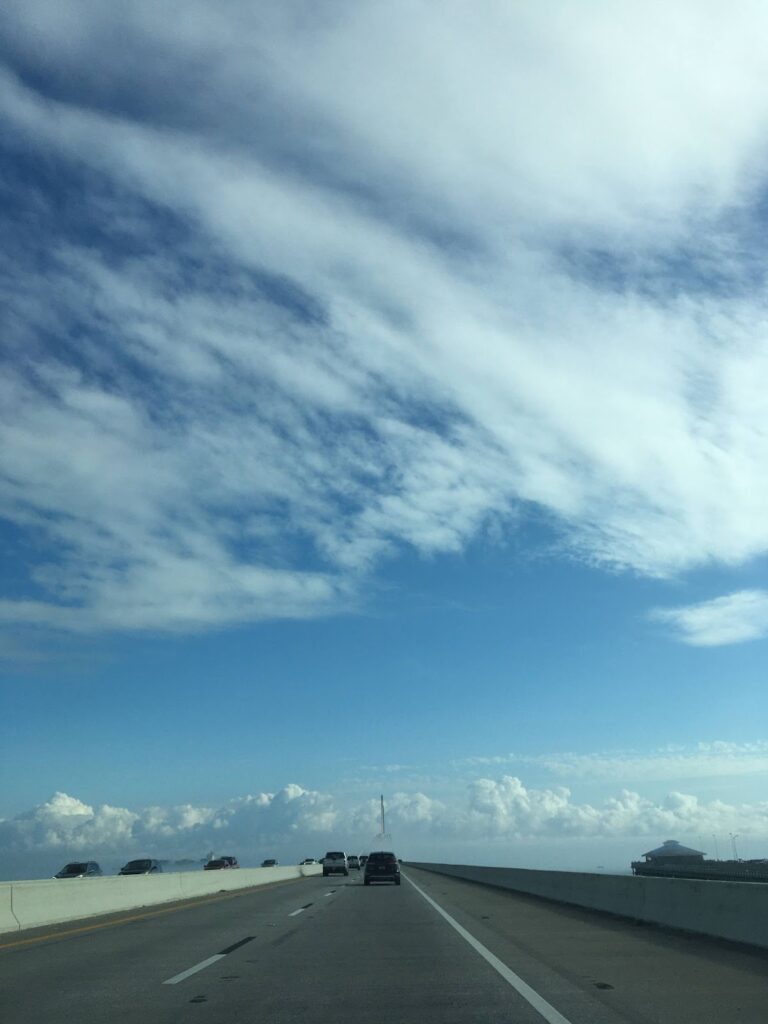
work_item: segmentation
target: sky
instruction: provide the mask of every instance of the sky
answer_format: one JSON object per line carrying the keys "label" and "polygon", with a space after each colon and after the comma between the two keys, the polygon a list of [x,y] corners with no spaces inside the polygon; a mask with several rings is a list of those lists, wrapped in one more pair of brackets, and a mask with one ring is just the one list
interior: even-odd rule
{"label": "sky", "polygon": [[768,857],[766,642],[768,635],[768,90],[768,13],[762,3],[658,2],[431,2],[184,0],[107,5],[95,0],[6,0],[0,13],[0,782],[0,878],[44,877],[69,859],[95,858],[112,871],[131,856],[199,859],[212,850],[249,864],[371,848],[382,792],[391,842],[405,858],[615,872],[664,839],[676,838],[716,856]]}

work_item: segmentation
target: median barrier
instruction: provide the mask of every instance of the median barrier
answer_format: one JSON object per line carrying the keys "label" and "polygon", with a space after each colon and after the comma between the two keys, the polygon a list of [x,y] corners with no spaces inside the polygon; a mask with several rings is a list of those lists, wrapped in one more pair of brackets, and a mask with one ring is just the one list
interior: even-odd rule
{"label": "median barrier", "polygon": [[413,862],[411,866],[461,879],[632,919],[732,941],[768,948],[768,884],[692,879],[615,875]]}
{"label": "median barrier", "polygon": [[192,872],[171,872],[153,875],[129,876],[109,876],[100,878],[31,880],[0,884],[0,933],[38,927],[203,896],[223,891],[231,891],[320,874],[320,866],[289,866],[284,867]]}
{"label": "median barrier", "polygon": [[11,885],[7,883],[0,883],[0,933],[7,931],[11,931],[18,930],[19,924],[13,913],[12,906],[12,898]]}
{"label": "median barrier", "polygon": [[183,897],[188,898],[223,891],[231,891],[247,887],[304,877],[302,865],[279,867],[230,870],[187,872],[179,874]]}

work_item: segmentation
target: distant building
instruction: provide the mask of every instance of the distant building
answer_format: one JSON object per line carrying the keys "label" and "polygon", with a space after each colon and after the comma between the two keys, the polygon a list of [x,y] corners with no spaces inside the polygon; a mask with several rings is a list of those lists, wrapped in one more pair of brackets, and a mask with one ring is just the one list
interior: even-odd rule
{"label": "distant building", "polygon": [[632,862],[632,870],[634,875],[674,878],[686,878],[719,881],[768,882],[768,860],[762,859],[744,861],[738,860],[706,860],[703,852],[684,846],[675,840],[666,840],[661,846],[642,854],[644,860]]}
{"label": "distant building", "polygon": [[647,863],[657,866],[678,866],[703,863],[705,854],[700,851],[684,846],[675,840],[665,840],[661,846],[642,855]]}

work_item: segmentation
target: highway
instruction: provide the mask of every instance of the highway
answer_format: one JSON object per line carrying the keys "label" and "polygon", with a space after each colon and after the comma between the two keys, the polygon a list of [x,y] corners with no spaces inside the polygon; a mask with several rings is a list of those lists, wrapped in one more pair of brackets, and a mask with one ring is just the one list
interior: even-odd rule
{"label": "highway", "polygon": [[308,878],[194,901],[0,936],[0,1019],[5,1024],[53,1024],[75,1020],[80,1024],[187,1024],[289,1024],[572,1024],[766,1024],[768,1017],[768,957],[766,953],[713,940],[668,932],[406,867],[401,886],[364,886],[356,871],[347,878]]}

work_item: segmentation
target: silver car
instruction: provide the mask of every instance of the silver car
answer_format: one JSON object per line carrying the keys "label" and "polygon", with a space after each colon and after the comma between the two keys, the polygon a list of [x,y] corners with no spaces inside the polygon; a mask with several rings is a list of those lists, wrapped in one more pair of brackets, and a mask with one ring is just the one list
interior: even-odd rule
{"label": "silver car", "polygon": [[348,877],[349,871],[348,861],[345,853],[340,851],[331,851],[326,853],[322,861],[323,869],[323,878],[331,874],[342,874]]}

